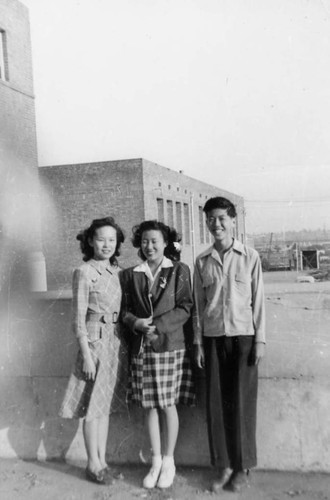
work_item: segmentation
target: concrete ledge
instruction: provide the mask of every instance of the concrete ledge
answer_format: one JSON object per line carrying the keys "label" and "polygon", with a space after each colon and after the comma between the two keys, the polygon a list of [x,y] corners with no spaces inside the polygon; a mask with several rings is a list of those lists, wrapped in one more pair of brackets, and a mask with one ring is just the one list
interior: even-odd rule
{"label": "concrete ledge", "polygon": [[[330,472],[330,386],[329,371],[330,359],[328,289],[279,291],[275,292],[266,287],[267,329],[268,333],[267,354],[261,365],[258,414],[258,465],[263,469],[318,471]],[[2,307],[0,326],[2,346],[0,353],[1,380],[0,385],[0,457],[41,458],[65,458],[82,461],[86,459],[80,422],[60,419],[57,415],[77,349],[76,342],[71,333],[71,292],[11,295],[10,307]],[[143,412],[136,407],[111,415],[108,448],[109,461],[121,463],[148,461],[150,453]],[[192,409],[180,408],[180,431],[176,454],[177,464],[209,466],[209,458],[204,399],[205,392],[204,381],[202,376],[198,381],[198,406]]]}
{"label": "concrete ledge", "polygon": [[[258,468],[263,469],[317,471],[330,472],[330,420],[329,403],[330,381],[296,380],[260,379],[258,418]],[[65,378],[43,377],[18,377],[14,380],[7,378],[2,379],[0,411],[1,417],[0,444],[2,457],[7,458],[17,457],[27,459],[63,459],[82,461],[86,459],[81,422],[77,420],[62,419],[57,416],[67,382]],[[135,406],[124,412],[112,414],[110,418],[110,429],[108,443],[108,458],[111,463],[137,463],[150,461],[150,451],[143,411]],[[203,395],[204,389],[202,379],[199,383],[198,407],[193,408],[179,407],[180,430],[176,453],[176,460],[179,465],[209,466],[209,456]]]}

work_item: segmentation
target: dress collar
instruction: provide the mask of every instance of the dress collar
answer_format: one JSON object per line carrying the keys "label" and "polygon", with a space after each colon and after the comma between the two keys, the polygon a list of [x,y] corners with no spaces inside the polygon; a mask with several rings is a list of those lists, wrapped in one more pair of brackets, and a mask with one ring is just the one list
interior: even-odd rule
{"label": "dress collar", "polygon": [[90,259],[88,262],[92,267],[96,269],[96,271],[100,274],[102,274],[105,270],[111,273],[112,273],[113,267],[109,260],[106,266],[100,263],[100,261],[94,259]]}

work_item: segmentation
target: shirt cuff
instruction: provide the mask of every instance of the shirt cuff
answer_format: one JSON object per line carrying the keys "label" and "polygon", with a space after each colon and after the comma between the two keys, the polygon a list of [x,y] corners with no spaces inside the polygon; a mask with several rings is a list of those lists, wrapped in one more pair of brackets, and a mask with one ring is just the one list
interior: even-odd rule
{"label": "shirt cuff", "polygon": [[258,342],[266,344],[264,343],[266,343],[265,336],[265,332],[261,331],[255,333],[255,341]]}

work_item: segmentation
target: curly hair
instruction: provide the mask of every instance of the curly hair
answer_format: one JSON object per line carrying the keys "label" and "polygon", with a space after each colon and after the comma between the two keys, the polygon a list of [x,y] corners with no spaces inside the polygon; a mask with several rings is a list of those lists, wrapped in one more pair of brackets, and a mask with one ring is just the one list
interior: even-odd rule
{"label": "curly hair", "polygon": [[111,265],[118,265],[117,258],[120,254],[120,247],[123,242],[125,238],[124,234],[122,230],[116,223],[113,217],[109,216],[104,218],[98,219],[94,219],[89,227],[79,232],[76,238],[80,243],[80,247],[83,254],[83,260],[87,261],[93,258],[94,254],[94,249],[89,245],[89,240],[92,240],[97,230],[102,227],[106,226],[110,226],[116,230],[117,238],[116,248],[114,254],[109,258]]}
{"label": "curly hair", "polygon": [[214,197],[207,200],[204,206],[203,211],[207,214],[214,209],[223,209],[227,211],[227,215],[232,218],[236,218],[237,213],[235,205],[229,200],[225,198],[221,197]]}
{"label": "curly hair", "polygon": [[181,237],[177,231],[173,228],[171,228],[162,222],[155,220],[147,220],[137,225],[132,228],[133,235],[132,240],[133,247],[139,248],[138,252],[138,256],[143,260],[147,260],[141,249],[142,236],[145,231],[154,230],[159,231],[162,233],[164,240],[167,245],[164,251],[165,256],[173,261],[179,261],[180,257],[181,249],[179,243],[181,241]]}

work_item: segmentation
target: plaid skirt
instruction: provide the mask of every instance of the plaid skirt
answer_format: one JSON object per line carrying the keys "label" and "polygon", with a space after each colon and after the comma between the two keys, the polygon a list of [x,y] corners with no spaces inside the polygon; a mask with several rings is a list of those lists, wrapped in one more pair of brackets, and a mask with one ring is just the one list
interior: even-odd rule
{"label": "plaid skirt", "polygon": [[103,330],[103,335],[102,339],[89,343],[89,346],[92,358],[96,366],[96,376],[94,380],[87,380],[83,371],[83,357],[79,349],[76,360],[64,397],[59,414],[62,418],[86,418],[86,420],[91,420],[105,416],[107,416],[112,412],[123,410],[126,406],[127,371],[128,361],[128,355],[126,346],[119,333],[113,325],[107,325],[107,328]]}
{"label": "plaid skirt", "polygon": [[136,356],[132,356],[128,388],[128,401],[137,403],[140,406],[147,409],[156,408],[164,408],[179,404],[193,406],[195,403],[195,394],[192,371],[190,361],[185,349],[158,353],[153,351],[151,347],[144,345],[140,354]]}

